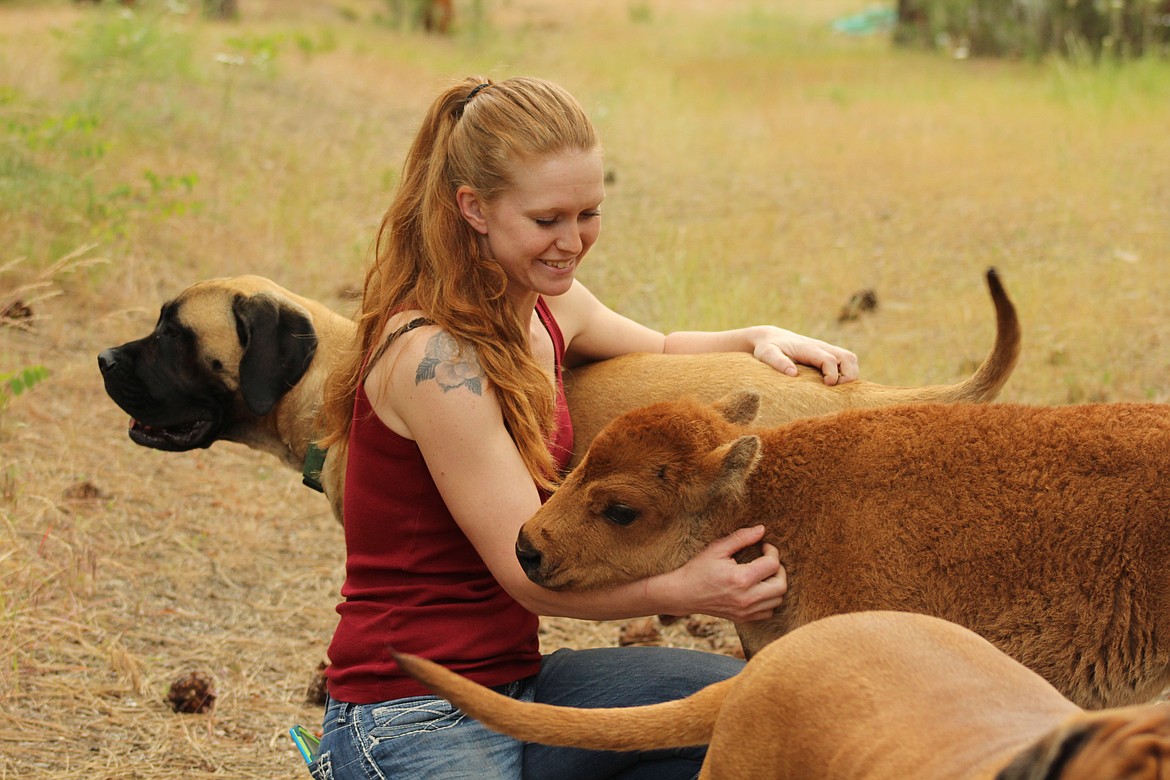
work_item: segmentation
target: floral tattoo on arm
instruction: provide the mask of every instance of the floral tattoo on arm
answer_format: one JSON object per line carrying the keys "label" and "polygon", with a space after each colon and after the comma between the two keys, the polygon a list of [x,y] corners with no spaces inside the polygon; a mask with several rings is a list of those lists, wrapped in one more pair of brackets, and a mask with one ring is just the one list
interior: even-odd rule
{"label": "floral tattoo on arm", "polygon": [[444,393],[464,386],[476,395],[482,395],[484,378],[483,372],[472,349],[461,351],[458,345],[450,335],[444,332],[439,332],[428,340],[424,356],[416,371],[415,379],[416,385],[429,380],[435,380]]}

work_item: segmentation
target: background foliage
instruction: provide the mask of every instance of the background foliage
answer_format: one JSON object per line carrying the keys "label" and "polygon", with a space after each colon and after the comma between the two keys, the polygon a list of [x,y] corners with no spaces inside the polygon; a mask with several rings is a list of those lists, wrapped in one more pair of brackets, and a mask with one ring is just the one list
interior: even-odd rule
{"label": "background foliage", "polygon": [[899,0],[897,7],[898,23],[895,38],[898,42],[948,48],[965,56],[1006,56],[1035,58],[1048,53],[1058,53],[1065,56],[1097,58],[1103,55],[1113,57],[1170,56],[1170,3],[1165,0]]}

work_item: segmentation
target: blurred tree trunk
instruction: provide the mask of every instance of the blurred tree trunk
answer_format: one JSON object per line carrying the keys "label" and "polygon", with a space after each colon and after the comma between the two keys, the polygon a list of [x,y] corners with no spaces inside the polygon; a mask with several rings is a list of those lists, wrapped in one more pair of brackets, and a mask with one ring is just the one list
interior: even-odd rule
{"label": "blurred tree trunk", "polygon": [[203,0],[204,15],[209,18],[220,19],[235,19],[239,18],[238,0]]}
{"label": "blurred tree trunk", "polygon": [[897,21],[894,30],[894,42],[903,45],[931,45],[931,37],[929,19],[924,6],[923,0],[897,0]]}

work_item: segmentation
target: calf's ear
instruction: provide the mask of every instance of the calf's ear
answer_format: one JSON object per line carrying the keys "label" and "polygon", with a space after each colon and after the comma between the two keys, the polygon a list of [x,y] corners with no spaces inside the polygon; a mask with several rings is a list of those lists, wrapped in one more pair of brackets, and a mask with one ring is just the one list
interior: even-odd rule
{"label": "calf's ear", "polygon": [[759,411],[760,397],[757,392],[750,390],[740,390],[726,395],[713,404],[713,408],[726,420],[733,424],[747,425],[754,421]]}
{"label": "calf's ear", "polygon": [[713,449],[707,457],[711,469],[715,475],[711,485],[711,495],[738,496],[744,492],[748,478],[755,469],[760,459],[760,439],[753,435],[747,435]]}

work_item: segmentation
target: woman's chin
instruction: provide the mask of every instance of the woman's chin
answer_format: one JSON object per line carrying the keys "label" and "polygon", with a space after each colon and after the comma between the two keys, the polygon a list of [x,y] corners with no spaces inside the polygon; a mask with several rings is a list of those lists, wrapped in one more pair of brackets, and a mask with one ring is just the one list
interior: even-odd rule
{"label": "woman's chin", "polygon": [[533,287],[540,294],[546,296],[554,296],[566,293],[571,287],[574,280],[577,264],[573,263],[563,269],[539,263],[539,272],[533,280]]}

